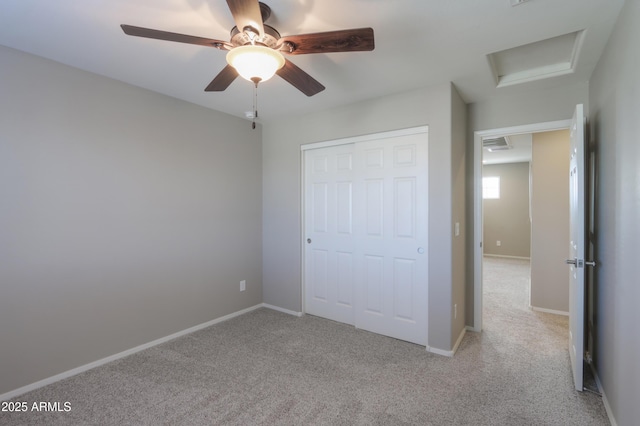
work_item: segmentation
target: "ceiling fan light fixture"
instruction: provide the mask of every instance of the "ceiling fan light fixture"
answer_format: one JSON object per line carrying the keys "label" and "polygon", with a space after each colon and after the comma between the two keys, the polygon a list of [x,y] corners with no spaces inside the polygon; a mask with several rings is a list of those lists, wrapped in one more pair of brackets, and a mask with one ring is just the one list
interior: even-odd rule
{"label": "ceiling fan light fixture", "polygon": [[240,76],[249,81],[265,81],[271,78],[278,70],[284,66],[285,60],[281,53],[269,47],[256,45],[246,45],[237,47],[228,52],[226,58],[228,64],[234,67]]}

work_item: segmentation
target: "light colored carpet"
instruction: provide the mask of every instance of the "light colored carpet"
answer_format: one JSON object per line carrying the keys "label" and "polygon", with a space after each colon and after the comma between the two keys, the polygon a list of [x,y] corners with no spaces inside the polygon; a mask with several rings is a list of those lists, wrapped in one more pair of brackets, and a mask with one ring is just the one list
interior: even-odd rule
{"label": "light colored carpet", "polygon": [[530,311],[527,306],[528,261],[488,259],[485,269],[484,333],[467,333],[455,357],[450,358],[429,354],[421,347],[359,330],[349,326],[310,316],[298,318],[266,309],[261,309],[144,351],[18,397],[13,401],[69,401],[71,412],[0,413],[0,425],[248,425],[257,424],[314,425],[609,425],[601,399],[591,393],[578,393],[573,390],[567,350],[567,318]]}

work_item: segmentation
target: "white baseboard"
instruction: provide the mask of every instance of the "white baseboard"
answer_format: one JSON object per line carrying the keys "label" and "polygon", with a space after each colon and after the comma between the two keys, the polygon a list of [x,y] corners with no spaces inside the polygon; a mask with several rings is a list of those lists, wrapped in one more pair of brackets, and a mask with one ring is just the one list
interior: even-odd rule
{"label": "white baseboard", "polygon": [[467,327],[463,328],[452,350],[452,351],[454,355],[457,351],[466,333],[466,328]]}
{"label": "white baseboard", "polygon": [[569,316],[569,312],[549,309],[530,306],[531,309],[538,312],[548,313],[553,314],[565,316]]}
{"label": "white baseboard", "polygon": [[453,357],[453,351],[444,350],[428,346],[427,345],[426,350],[429,352],[439,355],[449,357]]}
{"label": "white baseboard", "polygon": [[491,254],[483,253],[484,258],[485,257],[500,258],[513,259],[526,260],[530,260],[530,257],[514,256],[509,255],[505,255]]}
{"label": "white baseboard", "polygon": [[597,373],[595,369],[592,369],[596,383],[601,394],[606,413],[612,426],[616,426],[618,425],[616,421],[610,405],[606,396],[604,389]]}
{"label": "white baseboard", "polygon": [[182,336],[225,321],[263,307],[265,304],[259,304],[233,313],[189,328],[118,353],[61,373],[2,394],[0,394],[0,401],[6,401],[15,397],[31,391],[56,382],[76,375],[105,364],[158,345]]}
{"label": "white baseboard", "polygon": [[298,312],[286,309],[273,305],[272,305],[264,303],[263,302],[262,307],[270,309],[284,313],[298,317],[302,317],[303,313],[302,312]]}
{"label": "white baseboard", "polygon": [[436,354],[449,357],[453,357],[461,343],[464,336],[465,336],[467,328],[465,326],[462,330],[456,342],[451,350],[444,350],[428,346],[426,348],[427,351]]}

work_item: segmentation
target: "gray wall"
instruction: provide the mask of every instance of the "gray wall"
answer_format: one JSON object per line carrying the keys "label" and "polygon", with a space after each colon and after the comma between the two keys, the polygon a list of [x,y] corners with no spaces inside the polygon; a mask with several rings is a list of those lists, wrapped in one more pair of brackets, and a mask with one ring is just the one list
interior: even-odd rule
{"label": "gray wall", "polygon": [[[500,177],[501,191],[499,199],[483,199],[483,250],[484,254],[501,256],[530,257],[531,233],[529,185],[530,185],[530,178],[529,162],[518,162],[520,163],[493,164],[483,166],[483,177]],[[496,245],[498,241],[502,242],[500,246]]]}
{"label": "gray wall", "polygon": [[[452,316],[451,345],[455,344],[461,333],[465,328],[465,308],[466,273],[465,266],[467,261],[466,254],[466,222],[465,218],[466,208],[466,186],[466,105],[455,89],[451,93],[452,112],[451,117],[452,137],[452,210],[453,228],[449,229],[453,236],[452,247],[452,303],[458,307]],[[455,222],[459,223],[459,235],[455,235]],[[431,251],[438,250],[436,246]]]}
{"label": "gray wall", "polygon": [[[261,131],[252,131],[248,122],[0,46],[0,301],[0,394],[262,302],[261,277]],[[247,279],[247,292],[239,293],[239,280]]]}
{"label": "gray wall", "polygon": [[283,120],[264,127],[263,136],[263,278],[264,302],[293,311],[301,311],[301,160],[300,145],[308,143],[423,125],[429,125],[429,245],[430,249],[429,272],[429,344],[439,349],[448,350],[452,347],[452,169],[452,111],[461,109],[449,83],[437,86],[389,96],[306,116]]}
{"label": "gray wall", "polygon": [[532,143],[532,193],[531,254],[531,307],[562,312],[569,312],[569,270],[565,261],[569,255],[569,175],[570,135],[568,129],[550,132],[534,133]]}
{"label": "gray wall", "polygon": [[467,220],[467,258],[466,317],[467,325],[473,326],[474,312],[474,213],[473,209],[474,201],[474,132],[516,126],[571,119],[576,105],[582,103],[588,112],[588,95],[589,91],[587,82],[574,85],[561,85],[552,89],[542,90],[507,96],[503,95],[490,98],[482,102],[473,103],[468,105],[467,161]]}
{"label": "gray wall", "polygon": [[[526,91],[519,94],[503,95],[494,96],[480,102],[473,103],[468,105],[469,130],[472,137],[474,131],[486,130],[560,120],[571,119],[576,104],[582,103],[588,112],[588,84],[584,82],[571,85],[561,84],[554,88],[537,90],[533,92]],[[473,144],[473,139],[467,139],[469,143]]]}
{"label": "gray wall", "polygon": [[640,252],[640,56],[640,0],[627,0],[620,15],[616,28],[592,77],[590,87],[590,124],[592,138],[595,143],[597,156],[596,247],[596,339],[595,363],[606,398],[618,425],[637,424],[640,417],[638,398],[640,394],[640,369],[637,364],[640,353],[640,340],[638,336],[640,289],[637,266]]}

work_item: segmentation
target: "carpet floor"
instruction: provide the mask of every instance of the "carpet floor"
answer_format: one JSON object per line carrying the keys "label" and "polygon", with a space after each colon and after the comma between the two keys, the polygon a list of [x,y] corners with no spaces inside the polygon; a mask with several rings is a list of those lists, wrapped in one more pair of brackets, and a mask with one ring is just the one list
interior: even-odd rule
{"label": "carpet floor", "polygon": [[310,315],[299,318],[266,309],[260,309],[30,392],[14,399],[32,404],[41,401],[69,403],[70,411],[52,412],[0,413],[0,424],[9,425],[347,425],[609,425],[601,398],[588,392],[578,393],[573,390],[567,346],[569,321],[566,317],[531,311],[528,307],[529,263],[523,260],[488,259],[485,264],[484,329],[482,333],[467,333],[454,358],[449,358],[428,353],[423,347],[374,334]]}

